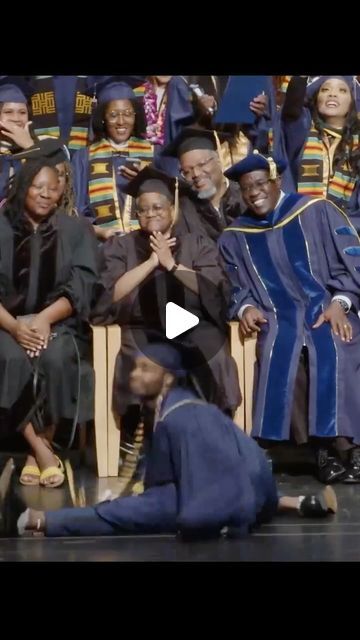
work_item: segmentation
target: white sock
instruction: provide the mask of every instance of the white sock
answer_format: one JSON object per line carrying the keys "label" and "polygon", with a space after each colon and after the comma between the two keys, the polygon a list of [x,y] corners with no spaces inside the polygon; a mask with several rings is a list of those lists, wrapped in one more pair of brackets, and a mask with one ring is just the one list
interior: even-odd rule
{"label": "white sock", "polygon": [[305,496],[299,496],[298,499],[298,510],[300,509],[302,501],[304,500]]}
{"label": "white sock", "polygon": [[29,518],[29,514],[30,510],[28,507],[19,517],[17,523],[17,527],[18,533],[20,536],[24,534],[27,524],[28,526]]}
{"label": "white sock", "polygon": [[115,498],[119,496],[114,495],[110,489],[107,489],[103,494],[98,496],[98,502],[102,502],[115,499]]}

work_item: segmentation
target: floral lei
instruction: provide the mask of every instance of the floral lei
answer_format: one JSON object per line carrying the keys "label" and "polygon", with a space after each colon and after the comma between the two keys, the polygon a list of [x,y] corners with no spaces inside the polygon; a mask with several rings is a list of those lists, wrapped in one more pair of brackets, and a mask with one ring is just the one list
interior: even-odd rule
{"label": "floral lei", "polygon": [[165,93],[160,105],[160,110],[158,113],[157,104],[157,96],[152,83],[148,81],[145,84],[144,103],[143,101],[147,125],[146,132],[146,138],[154,144],[164,145],[165,129],[166,101],[166,93]]}

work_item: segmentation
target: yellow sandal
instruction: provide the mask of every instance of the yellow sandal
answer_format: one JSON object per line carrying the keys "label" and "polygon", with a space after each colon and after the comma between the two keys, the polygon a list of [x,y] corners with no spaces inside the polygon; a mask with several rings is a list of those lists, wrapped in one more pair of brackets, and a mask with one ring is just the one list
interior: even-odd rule
{"label": "yellow sandal", "polygon": [[[65,479],[64,466],[62,462],[59,457],[55,455],[54,456],[58,463],[58,466],[51,466],[42,471],[40,475],[40,485],[41,485],[47,488],[55,488],[60,487],[63,483]],[[58,481],[53,482],[48,484],[43,481],[52,476],[58,477]]]}
{"label": "yellow sandal", "polygon": [[[25,486],[38,486],[40,482],[41,473],[39,467],[34,465],[25,465],[22,470],[19,480],[20,483]],[[25,480],[24,478],[26,475],[33,476],[33,480],[29,481]]]}

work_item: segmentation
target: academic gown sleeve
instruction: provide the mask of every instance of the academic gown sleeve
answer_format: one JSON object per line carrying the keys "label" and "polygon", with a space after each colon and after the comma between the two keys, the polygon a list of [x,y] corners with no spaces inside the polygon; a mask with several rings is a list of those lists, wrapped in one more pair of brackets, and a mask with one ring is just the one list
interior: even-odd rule
{"label": "academic gown sleeve", "polygon": [[110,324],[119,321],[122,315],[122,310],[127,308],[127,300],[113,303],[113,294],[115,285],[119,278],[127,272],[128,268],[128,262],[130,238],[127,236],[122,236],[114,235],[106,241],[102,247],[102,265],[99,282],[96,288],[95,301],[91,316],[91,320],[95,325]]}
{"label": "academic gown sleeve", "polygon": [[213,241],[201,234],[194,235],[195,248],[192,269],[199,274],[198,279],[199,295],[201,304],[204,310],[218,326],[223,327],[226,321],[226,310],[230,297],[230,284],[225,272],[224,266],[218,248]]}
{"label": "academic gown sleeve", "polygon": [[72,248],[72,262],[70,275],[65,281],[61,272],[63,267],[60,265],[58,277],[58,284],[48,299],[48,304],[51,304],[63,296],[69,299],[75,314],[86,320],[88,319],[96,285],[99,277],[98,268],[98,260],[96,244],[96,240],[92,230],[84,220],[78,219],[71,219],[66,221],[66,224],[60,224],[61,233],[66,235]]}
{"label": "academic gown sleeve", "polygon": [[360,296],[360,242],[357,233],[348,220],[339,210],[335,205],[325,199],[322,203],[322,210],[321,225],[319,232],[327,262],[330,277],[326,283],[327,288],[333,296],[338,294],[347,296],[351,301],[356,311],[359,312]]}
{"label": "academic gown sleeve", "polygon": [[251,287],[251,282],[247,274],[247,268],[241,250],[241,245],[237,236],[239,232],[223,232],[219,239],[219,249],[225,264],[226,272],[231,284],[231,294],[228,312],[229,319],[237,318],[241,307],[247,304],[257,307],[259,306],[254,297]]}
{"label": "academic gown sleeve", "polygon": [[90,205],[88,189],[89,175],[89,153],[87,148],[75,152],[72,159],[72,163],[74,183],[74,187],[76,199],[76,207],[79,215],[90,218],[94,223],[95,219],[95,215]]}

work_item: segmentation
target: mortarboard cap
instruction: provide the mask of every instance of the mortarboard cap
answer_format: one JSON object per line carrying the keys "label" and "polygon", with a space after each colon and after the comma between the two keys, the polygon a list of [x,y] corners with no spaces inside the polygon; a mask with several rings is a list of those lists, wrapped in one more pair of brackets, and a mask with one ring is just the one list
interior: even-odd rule
{"label": "mortarboard cap", "polygon": [[354,76],[347,76],[326,75],[320,76],[314,78],[307,86],[306,90],[306,94],[307,98],[312,98],[314,95],[326,81],[334,78],[338,78],[345,81],[349,87],[352,94],[354,95]]}
{"label": "mortarboard cap", "polygon": [[150,343],[137,354],[138,357],[142,355],[148,358],[168,371],[176,373],[179,376],[184,376],[185,372],[183,366],[182,357],[179,351],[173,345],[160,343]]}
{"label": "mortarboard cap", "polygon": [[165,147],[162,152],[162,155],[166,156],[170,156],[178,158],[183,154],[189,151],[201,149],[205,149],[215,151],[219,151],[219,136],[224,139],[226,136],[213,130],[208,130],[192,127],[184,127],[172,142]]}
{"label": "mortarboard cap", "polygon": [[70,154],[65,144],[60,139],[52,137],[49,137],[36,143],[31,147],[23,151],[13,155],[13,159],[27,159],[25,160],[44,158],[50,159],[55,165],[66,161],[70,161]]}
{"label": "mortarboard cap", "polygon": [[131,180],[123,189],[124,192],[136,198],[145,193],[158,193],[166,196],[170,202],[174,203],[176,195],[177,181],[181,190],[188,191],[189,188],[187,184],[151,166],[147,166],[139,172],[136,177]]}
{"label": "mortarboard cap", "polygon": [[30,83],[26,81],[23,76],[0,76],[0,102],[3,103],[7,102],[22,103],[26,104],[33,90]]}
{"label": "mortarboard cap", "polygon": [[110,101],[126,99],[133,100],[136,98],[133,88],[139,86],[142,81],[142,76],[100,76],[98,81],[94,75],[93,78],[93,83],[89,85],[86,93],[91,96],[96,98],[98,104],[103,104]]}

